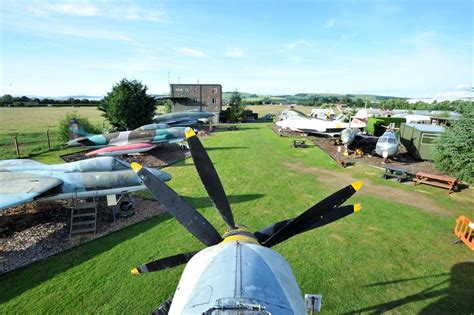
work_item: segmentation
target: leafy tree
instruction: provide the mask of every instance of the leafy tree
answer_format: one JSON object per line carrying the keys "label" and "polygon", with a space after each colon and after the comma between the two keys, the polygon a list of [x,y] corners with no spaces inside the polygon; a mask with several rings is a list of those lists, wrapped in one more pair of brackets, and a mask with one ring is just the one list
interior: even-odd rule
{"label": "leafy tree", "polygon": [[243,121],[244,119],[244,107],[243,101],[241,95],[238,91],[234,91],[231,96],[230,100],[229,101],[230,115],[230,119],[233,121]]}
{"label": "leafy tree", "polygon": [[455,176],[474,185],[474,112],[470,112],[465,114],[458,120],[453,123],[453,126],[445,131],[435,145],[433,153],[436,168],[450,175]]}
{"label": "leafy tree", "polygon": [[172,109],[173,102],[169,99],[166,99],[163,104],[165,109],[166,114],[167,113],[170,113]]}
{"label": "leafy tree", "polygon": [[156,101],[154,97],[147,94],[147,87],[137,80],[128,80],[125,78],[113,86],[112,91],[105,96],[98,108],[105,113],[101,114],[108,120],[113,127],[120,130],[127,129],[134,129],[146,124],[151,123],[156,107]]}
{"label": "leafy tree", "polygon": [[69,122],[72,118],[76,118],[79,124],[83,127],[85,131],[94,134],[103,132],[97,127],[90,122],[88,118],[80,115],[76,112],[71,112],[66,114],[64,118],[59,121],[58,131],[59,137],[63,142],[67,142],[69,139],[69,131],[68,126]]}
{"label": "leafy tree", "polygon": [[11,95],[7,94],[6,94],[0,98],[0,106],[5,106],[13,103],[13,97]]}

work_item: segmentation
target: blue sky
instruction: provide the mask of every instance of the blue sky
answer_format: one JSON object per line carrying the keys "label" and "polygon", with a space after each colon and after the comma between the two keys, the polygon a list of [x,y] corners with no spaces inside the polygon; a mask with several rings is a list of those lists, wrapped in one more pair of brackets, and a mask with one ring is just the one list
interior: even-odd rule
{"label": "blue sky", "polygon": [[473,2],[457,0],[444,1],[202,1],[16,1],[2,0],[1,5],[1,94],[55,96],[84,94],[101,96],[110,91],[113,84],[123,78],[138,79],[148,86],[150,93],[166,93],[168,89],[168,72],[171,82],[192,83],[221,83],[225,92],[236,90],[264,94],[286,94],[302,92],[365,93],[400,96],[449,98],[468,95],[473,82]]}

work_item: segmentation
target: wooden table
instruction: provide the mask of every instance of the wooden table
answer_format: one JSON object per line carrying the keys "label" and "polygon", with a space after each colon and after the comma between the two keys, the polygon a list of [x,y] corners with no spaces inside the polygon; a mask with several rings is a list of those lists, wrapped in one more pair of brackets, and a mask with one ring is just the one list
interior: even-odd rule
{"label": "wooden table", "polygon": [[443,188],[448,189],[448,193],[451,194],[450,193],[454,192],[455,187],[457,186],[458,180],[457,178],[440,175],[438,175],[422,172],[418,172],[413,180],[414,184],[413,183],[414,187],[415,185],[420,183]]}

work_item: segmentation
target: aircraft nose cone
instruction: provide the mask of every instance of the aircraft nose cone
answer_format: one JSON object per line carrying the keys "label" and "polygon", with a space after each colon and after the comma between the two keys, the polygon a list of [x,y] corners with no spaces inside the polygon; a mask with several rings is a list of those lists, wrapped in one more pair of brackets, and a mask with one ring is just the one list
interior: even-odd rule
{"label": "aircraft nose cone", "polygon": [[168,173],[158,169],[150,168],[146,168],[161,180],[163,182],[171,180],[172,178],[171,174]]}

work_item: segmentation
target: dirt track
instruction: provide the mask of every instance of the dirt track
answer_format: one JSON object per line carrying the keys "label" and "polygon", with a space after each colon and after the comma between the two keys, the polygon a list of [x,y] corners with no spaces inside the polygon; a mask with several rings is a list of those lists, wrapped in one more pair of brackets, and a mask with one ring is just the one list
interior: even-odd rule
{"label": "dirt track", "polygon": [[[360,192],[360,193],[377,197],[394,202],[415,207],[423,211],[447,216],[453,213],[449,210],[439,206],[436,201],[429,197],[423,195],[418,192],[412,192],[392,187],[374,184],[369,181],[363,181],[364,185]],[[289,168],[297,172],[309,174],[309,173],[317,177],[330,177],[332,181],[325,181],[325,184],[337,187],[341,187],[360,179],[354,178],[349,171],[342,172],[338,172],[320,168],[308,166],[301,162],[293,163],[286,162],[284,165]]]}

